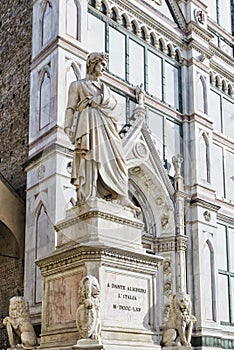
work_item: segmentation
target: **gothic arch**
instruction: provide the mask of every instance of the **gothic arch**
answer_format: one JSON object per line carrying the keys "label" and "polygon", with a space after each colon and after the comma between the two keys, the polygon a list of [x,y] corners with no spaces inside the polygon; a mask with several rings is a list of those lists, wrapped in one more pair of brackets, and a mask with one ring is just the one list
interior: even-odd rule
{"label": "gothic arch", "polygon": [[72,68],[77,79],[77,80],[81,79],[81,75],[80,66],[75,62],[71,60],[67,60],[65,66],[66,72],[70,67]]}
{"label": "gothic arch", "polygon": [[213,71],[211,71],[210,74],[210,83],[213,85],[215,85],[215,75]]}
{"label": "gothic arch", "polygon": [[215,86],[219,89],[221,89],[222,85],[222,81],[220,76],[218,75],[216,75],[215,78]]}
{"label": "gothic arch", "polygon": [[228,83],[224,78],[222,81],[222,91],[225,93],[229,92],[228,91]]}
{"label": "gothic arch", "polygon": [[132,21],[131,19],[130,27],[130,29],[132,25],[133,29],[135,26],[135,31],[133,33],[138,36],[139,36],[140,32],[140,30],[138,22],[134,19]]}
{"label": "gothic arch", "polygon": [[214,258],[214,248],[209,238],[205,241],[203,248],[203,257],[205,260],[203,261],[204,265],[204,271],[205,277],[204,275],[205,281],[204,285],[205,291],[204,289],[205,307],[205,315],[208,320],[216,321],[216,304],[215,299],[216,301],[215,284],[215,279]]}
{"label": "gothic arch", "polygon": [[49,0],[43,0],[41,4],[41,46],[42,46],[48,42],[50,40],[52,32],[51,29],[52,17],[53,19],[52,10],[52,2]]}
{"label": "gothic arch", "polygon": [[144,33],[144,39],[147,43],[149,40],[149,35],[148,30],[145,25],[142,25],[140,28],[140,32]]}
{"label": "gothic arch", "polygon": [[[202,131],[201,130],[199,139],[200,155],[200,159],[202,162],[200,168],[201,169],[203,169],[204,173],[203,173],[205,181],[210,182],[210,142],[208,134],[204,131]],[[202,149],[202,144],[204,145],[204,149]]]}
{"label": "gothic arch", "polygon": [[149,34],[149,42],[152,46],[157,47],[158,45],[158,41],[156,36],[154,32],[152,31],[150,31]]}
{"label": "gothic arch", "polygon": [[[204,77],[205,76],[200,75],[197,84],[197,96],[198,110],[200,106],[200,109],[203,113],[208,114],[208,105],[207,90],[207,86],[206,81]],[[200,90],[201,88],[201,92]]]}
{"label": "gothic arch", "polygon": [[40,192],[37,196],[36,196],[34,204],[34,215],[35,219],[37,217],[39,212],[42,205],[46,208],[48,203],[48,197],[47,192],[41,191]]}
{"label": "gothic arch", "polygon": [[49,75],[50,78],[50,64],[46,64],[48,65],[43,66],[41,70],[39,72],[39,88],[42,83],[45,72],[46,73]]}
{"label": "gothic arch", "polygon": [[81,9],[80,2],[77,0],[66,0],[66,33],[71,36],[78,40],[80,39],[81,21],[81,15],[80,17]]}
{"label": "gothic arch", "polygon": [[232,97],[233,97],[234,91],[233,85],[230,83],[228,85],[228,94]]}
{"label": "gothic arch", "polygon": [[[160,179],[157,174],[152,172],[146,164],[147,163],[141,160],[129,163],[130,192],[137,200],[139,204],[143,203],[147,207],[148,215],[148,220],[152,220],[147,223],[147,227],[152,227],[152,234],[158,237],[168,236],[175,235],[174,203],[167,192],[165,187]],[[145,210],[143,207],[143,213]]]}
{"label": "gothic arch", "polygon": [[51,90],[50,69],[48,65],[44,67],[43,67],[39,74],[39,100],[38,98],[39,104],[39,130],[40,130],[47,126],[50,122],[50,102]]}
{"label": "gothic arch", "polygon": [[168,55],[172,58],[174,59],[175,57],[175,51],[173,46],[170,42],[167,46]]}
{"label": "gothic arch", "polygon": [[[202,162],[200,165],[200,169],[205,171],[204,172],[203,174],[204,176],[206,181],[209,182],[210,182],[210,142],[208,134],[204,131],[202,131],[201,130],[199,139],[200,141],[200,159]],[[202,144],[204,145],[205,149],[202,150]],[[202,173],[201,174],[202,176]]]}
{"label": "gothic arch", "polygon": [[110,7],[108,1],[104,0],[103,0],[100,2],[100,6],[99,10],[102,12],[101,10],[104,5],[105,11],[105,13],[108,17],[110,14]]}
{"label": "gothic arch", "polygon": [[81,74],[79,65],[75,62],[71,60],[68,60],[65,65],[65,75],[64,80],[65,90],[64,88],[65,94],[64,99],[65,103],[67,102],[68,94],[69,87],[72,82],[81,78]]}
{"label": "gothic arch", "polygon": [[[130,27],[130,21],[129,17],[127,13],[123,12],[122,14],[121,12],[121,17],[120,21],[122,21],[121,25],[127,29],[128,31]],[[126,24],[126,26],[124,25],[123,24],[123,20]]]}
{"label": "gothic arch", "polygon": [[[111,10],[110,15],[111,16],[113,12],[115,16],[115,21],[118,23],[120,23],[120,12],[118,8],[116,8],[118,7],[114,5],[113,7],[112,5],[110,12]],[[114,20],[112,17],[111,18]]]}
{"label": "gothic arch", "polygon": [[158,41],[159,43],[159,47],[158,47],[160,51],[162,51],[164,54],[166,51],[166,46],[164,38],[160,37]]}
{"label": "gothic arch", "polygon": [[175,51],[175,59],[180,63],[184,62],[183,61],[183,58],[181,52],[182,51],[178,48],[176,48]]}

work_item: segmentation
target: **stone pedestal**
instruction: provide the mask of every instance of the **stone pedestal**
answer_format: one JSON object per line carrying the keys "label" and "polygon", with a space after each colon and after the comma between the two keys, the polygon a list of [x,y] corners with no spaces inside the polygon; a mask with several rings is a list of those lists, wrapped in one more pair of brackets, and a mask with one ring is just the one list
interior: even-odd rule
{"label": "stone pedestal", "polygon": [[162,347],[163,350],[192,350],[192,347],[190,346],[185,346],[179,345],[181,346],[174,346]]}
{"label": "stone pedestal", "polygon": [[57,224],[55,228],[57,232],[57,247],[71,246],[75,244],[94,246],[108,246],[126,249],[129,251],[133,251],[144,252],[141,243],[141,234],[143,227],[143,223],[140,221],[134,218],[134,211],[128,208],[100,199],[95,198],[87,200],[88,201],[67,211],[67,215],[65,219]]}
{"label": "stone pedestal", "polygon": [[77,344],[72,347],[72,349],[80,349],[78,350],[86,349],[86,350],[90,349],[95,350],[99,350],[104,349],[102,344],[94,340],[88,339],[82,339],[78,341]]}
{"label": "stone pedestal", "polygon": [[[141,239],[142,223],[136,219],[131,211],[120,206],[100,200],[96,200],[68,211],[67,218],[55,226],[58,233],[58,247],[56,251],[47,257],[37,261],[43,275],[43,297],[41,343],[40,349],[59,349],[63,350],[80,349],[98,349],[113,350],[154,350],[159,347],[158,326],[155,321],[157,288],[156,283],[156,273],[162,258],[145,253],[141,245]],[[78,336],[76,325],[76,310],[78,306],[78,288],[80,280],[86,275],[93,275],[98,279],[101,289],[101,316],[102,330],[101,334],[102,344],[86,343],[83,339],[77,342]]]}

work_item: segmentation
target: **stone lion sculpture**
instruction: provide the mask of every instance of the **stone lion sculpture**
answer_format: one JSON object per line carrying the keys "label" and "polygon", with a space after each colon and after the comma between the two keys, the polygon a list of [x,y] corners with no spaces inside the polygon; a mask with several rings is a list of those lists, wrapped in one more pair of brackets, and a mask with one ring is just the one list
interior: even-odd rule
{"label": "stone lion sculpture", "polygon": [[[5,317],[2,323],[6,326],[8,335],[9,341],[11,348],[19,348],[30,349],[34,348],[37,344],[37,338],[30,320],[29,305],[25,298],[21,296],[16,296],[10,299],[9,316]],[[14,332],[20,338],[21,344],[15,345]]]}
{"label": "stone lion sculpture", "polygon": [[174,346],[191,346],[190,342],[191,340],[192,329],[193,325],[196,321],[196,317],[191,314],[191,303],[190,296],[183,292],[179,292],[172,296],[172,302],[171,300],[169,315],[168,320],[164,328],[161,342],[161,346],[165,347]]}
{"label": "stone lion sculpture", "polygon": [[100,289],[99,284],[96,278],[90,275],[86,275],[80,282],[78,293],[79,299],[79,305],[77,309],[76,316],[76,322],[79,335],[79,340],[84,339],[91,339],[99,342],[101,338],[100,337],[101,330],[100,313]]}

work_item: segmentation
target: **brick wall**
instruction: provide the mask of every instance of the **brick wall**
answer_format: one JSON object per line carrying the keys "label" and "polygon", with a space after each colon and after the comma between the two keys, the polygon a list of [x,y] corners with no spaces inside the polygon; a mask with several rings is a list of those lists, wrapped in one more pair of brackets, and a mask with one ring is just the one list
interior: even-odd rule
{"label": "brick wall", "polygon": [[22,198],[24,198],[26,175],[22,167],[27,159],[28,129],[29,111],[29,87],[31,51],[32,10],[32,1],[24,0],[10,0],[1,2],[0,29],[1,30],[0,41],[0,50],[1,54],[0,59],[0,171]]}

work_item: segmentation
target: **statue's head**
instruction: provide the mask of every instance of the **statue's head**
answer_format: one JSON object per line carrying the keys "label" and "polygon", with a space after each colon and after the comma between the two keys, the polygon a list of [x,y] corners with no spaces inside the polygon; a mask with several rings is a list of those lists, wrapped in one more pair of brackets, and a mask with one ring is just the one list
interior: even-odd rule
{"label": "statue's head", "polygon": [[86,67],[87,73],[88,74],[92,75],[93,74],[98,75],[102,75],[107,65],[109,57],[109,55],[105,53],[101,52],[92,52],[94,53],[90,53],[87,59]]}

